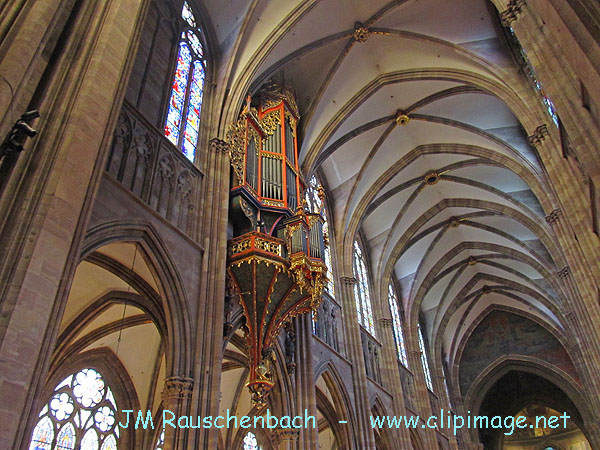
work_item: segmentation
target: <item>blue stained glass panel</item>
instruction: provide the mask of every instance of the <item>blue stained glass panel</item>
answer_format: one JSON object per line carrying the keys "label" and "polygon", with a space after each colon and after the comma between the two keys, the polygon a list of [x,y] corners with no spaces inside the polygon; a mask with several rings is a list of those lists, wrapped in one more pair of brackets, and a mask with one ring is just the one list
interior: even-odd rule
{"label": "blue stained glass panel", "polygon": [[203,94],[203,87],[205,76],[204,69],[203,65],[201,61],[196,61],[194,64],[194,71],[192,79],[192,83],[190,95],[190,107],[199,117],[202,104]]}
{"label": "blue stained glass panel", "polygon": [[199,36],[200,30],[197,26],[197,21],[189,4],[186,0],[183,5],[181,16],[190,28],[185,27],[181,35],[181,39],[177,65],[173,82],[171,97],[169,103],[164,131],[165,136],[174,144],[179,147],[188,159],[194,162],[200,126],[200,112],[202,104],[205,73],[203,44]]}
{"label": "blue stained glass panel", "polygon": [[[186,132],[183,149],[183,152],[187,158],[191,161],[195,160],[194,159],[195,151],[195,146],[196,145],[192,144],[192,140],[197,140],[197,135],[195,138],[189,136],[191,135]],[[193,134],[193,129],[192,132]]]}
{"label": "blue stained glass panel", "polygon": [[175,73],[167,118],[167,122],[165,126],[165,135],[173,144],[177,145],[178,143],[185,99],[191,62],[191,54],[189,48],[185,43],[181,43],[179,52],[177,65]]}
{"label": "blue stained glass panel", "polygon": [[200,61],[196,61],[194,64],[188,109],[185,128],[185,138],[183,148],[186,157],[193,162],[198,139],[200,110],[202,103],[204,76],[204,67]]}

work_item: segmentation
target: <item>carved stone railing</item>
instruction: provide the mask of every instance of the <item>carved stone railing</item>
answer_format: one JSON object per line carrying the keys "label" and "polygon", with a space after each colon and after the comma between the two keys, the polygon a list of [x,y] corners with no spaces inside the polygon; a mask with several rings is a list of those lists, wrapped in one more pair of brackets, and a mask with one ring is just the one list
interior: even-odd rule
{"label": "carved stone railing", "polygon": [[324,294],[323,300],[317,311],[316,323],[314,323],[313,328],[314,334],[331,347],[338,352],[340,352],[340,337],[338,334],[341,329],[340,322],[340,306]]}
{"label": "carved stone railing", "polygon": [[415,392],[414,381],[413,374],[405,367],[399,362],[398,362],[402,385],[404,397],[405,404],[407,408],[411,409],[412,411],[416,411],[416,405],[414,404]]}
{"label": "carved stone railing", "polygon": [[381,385],[381,377],[379,360],[379,356],[381,353],[381,345],[367,332],[361,328],[361,338],[366,370],[366,375]]}
{"label": "carved stone railing", "polygon": [[115,131],[106,168],[106,172],[160,215],[193,239],[195,233],[196,217],[202,206],[200,197],[203,174],[196,166],[157,129],[144,119],[134,107],[124,101]]}

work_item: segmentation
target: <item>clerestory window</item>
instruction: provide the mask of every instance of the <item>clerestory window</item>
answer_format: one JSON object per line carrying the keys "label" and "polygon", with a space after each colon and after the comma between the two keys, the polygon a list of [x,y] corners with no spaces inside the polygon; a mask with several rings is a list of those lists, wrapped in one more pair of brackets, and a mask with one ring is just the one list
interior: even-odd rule
{"label": "clerestory window", "polygon": [[204,89],[206,66],[204,47],[201,40],[202,34],[195,16],[186,0],[183,5],[181,17],[183,30],[178,48],[178,55],[164,130],[165,135],[174,145],[178,146],[189,160],[194,162],[200,129],[200,120]]}

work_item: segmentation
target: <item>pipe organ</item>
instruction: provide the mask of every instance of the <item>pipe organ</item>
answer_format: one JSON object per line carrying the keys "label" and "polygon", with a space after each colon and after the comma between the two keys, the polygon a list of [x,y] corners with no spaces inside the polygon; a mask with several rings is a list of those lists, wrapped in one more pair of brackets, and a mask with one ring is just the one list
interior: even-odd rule
{"label": "pipe organ", "polygon": [[[297,125],[300,118],[294,96],[291,91],[271,82],[253,98],[249,97],[236,123],[232,124],[228,137],[231,149],[232,187],[230,194],[230,219],[233,226],[233,238],[229,241],[228,258],[228,279],[244,311],[246,340],[248,345],[250,373],[247,385],[251,392],[254,404],[259,408],[267,404],[268,391],[274,385],[271,367],[274,357],[273,346],[280,328],[293,317],[304,313],[317,312],[326,278],[324,255],[323,219],[320,212],[307,212],[303,194],[306,187],[299,170],[298,160]],[[321,188],[318,195],[324,195]]]}

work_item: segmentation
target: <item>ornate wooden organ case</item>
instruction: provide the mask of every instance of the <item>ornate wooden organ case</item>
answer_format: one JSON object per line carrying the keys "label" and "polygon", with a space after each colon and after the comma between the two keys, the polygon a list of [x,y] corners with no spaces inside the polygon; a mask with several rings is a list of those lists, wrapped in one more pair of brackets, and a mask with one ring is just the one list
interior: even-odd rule
{"label": "ornate wooden organ case", "polygon": [[293,93],[271,82],[253,100],[249,97],[238,121],[232,125],[228,138],[231,147],[232,185],[230,200],[230,218],[233,225],[233,238],[229,241],[228,278],[242,307],[246,321],[245,333],[248,346],[250,372],[247,386],[251,391],[254,404],[259,407],[265,406],[268,392],[274,384],[271,366],[274,357],[273,345],[282,326],[294,316],[315,311],[319,306],[326,277],[324,256],[323,220],[319,212],[307,212],[303,194],[306,186],[299,171],[297,137],[296,132],[299,115]]}

